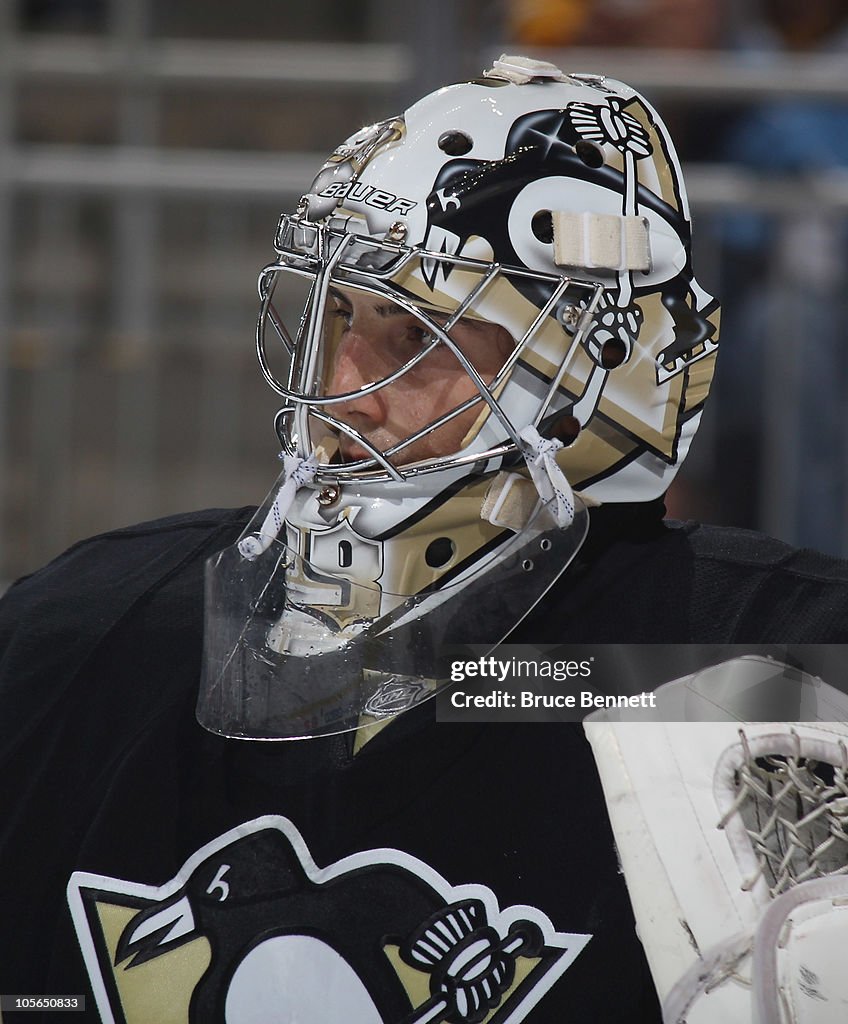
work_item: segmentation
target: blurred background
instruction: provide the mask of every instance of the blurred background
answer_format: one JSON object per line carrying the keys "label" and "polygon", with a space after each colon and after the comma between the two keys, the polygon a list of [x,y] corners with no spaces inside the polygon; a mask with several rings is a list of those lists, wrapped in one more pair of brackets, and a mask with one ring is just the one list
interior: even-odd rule
{"label": "blurred background", "polygon": [[82,536],[167,513],[259,501],[278,472],[272,419],[278,403],[260,380],[253,353],[257,271],[270,257],[278,213],[292,208],[329,151],[360,125],[397,112],[428,89],[477,74],[502,52],[524,51],[576,71],[600,71],[639,87],[664,115],[682,153],[695,225],[695,267],[701,283],[725,303],[718,377],[695,446],[667,502],[673,516],[755,527],[797,544],[848,555],[848,371],[845,338],[848,250],[848,2],[841,0],[425,0],[313,0],[304,4],[243,0],[0,0],[0,583],[32,570]]}

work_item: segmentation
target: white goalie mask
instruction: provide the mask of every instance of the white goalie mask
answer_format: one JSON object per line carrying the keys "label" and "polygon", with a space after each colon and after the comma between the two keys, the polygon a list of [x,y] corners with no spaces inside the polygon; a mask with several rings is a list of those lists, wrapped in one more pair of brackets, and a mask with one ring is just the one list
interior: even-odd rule
{"label": "white goalie mask", "polygon": [[268,384],[285,399],[276,423],[286,469],[237,546],[213,558],[208,571],[205,669],[198,714],[203,725],[225,735],[255,738],[301,737],[349,730],[409,707],[435,692],[448,676],[439,660],[496,646],[538,602],[570,563],[588,530],[587,503],[648,501],[664,493],[689,447],[713,373],[719,304],[696,284],[691,269],[689,209],[673,145],[655,112],[636,91],[602,76],[565,74],[550,64],[504,56],[481,79],[427,95],[402,115],[359,130],[333,153],[292,215],[282,216],[275,240],[277,259],[260,274],[259,361]]}

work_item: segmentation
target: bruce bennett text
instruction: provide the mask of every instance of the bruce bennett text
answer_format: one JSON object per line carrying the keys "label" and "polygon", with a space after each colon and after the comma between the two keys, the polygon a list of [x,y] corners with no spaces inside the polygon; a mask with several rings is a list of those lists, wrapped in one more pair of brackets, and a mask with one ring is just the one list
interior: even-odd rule
{"label": "bruce bennett text", "polygon": [[568,694],[542,694],[527,690],[520,691],[494,690],[487,694],[471,693],[455,689],[450,696],[451,705],[455,708],[502,708],[506,709],[559,708],[656,708],[656,695],[652,692],[643,692],[632,695],[599,695],[592,691],[584,691]]}

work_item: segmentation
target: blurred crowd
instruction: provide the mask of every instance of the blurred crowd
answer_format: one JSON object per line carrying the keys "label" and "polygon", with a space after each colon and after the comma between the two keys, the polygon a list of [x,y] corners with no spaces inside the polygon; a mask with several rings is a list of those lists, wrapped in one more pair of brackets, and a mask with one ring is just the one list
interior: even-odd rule
{"label": "blurred crowd", "polygon": [[[848,92],[788,90],[696,101],[669,93],[657,99],[686,164],[728,166],[749,174],[753,180],[786,189],[791,203],[713,204],[695,211],[695,261],[704,285],[723,300],[722,343],[713,395],[687,465],[669,497],[670,514],[754,527],[836,554],[848,554],[848,369],[842,337],[848,311],[844,281],[848,242]],[[259,498],[243,480],[254,434],[252,382],[234,397],[222,418],[219,382],[234,379],[231,337],[238,334],[245,361],[238,378],[260,383],[251,362],[252,276],[267,254],[268,237],[279,206],[244,195],[236,202],[160,200],[151,248],[159,308],[148,315],[154,380],[183,380],[174,359],[183,353],[185,380],[172,404],[177,418],[211,441],[203,482],[189,495],[182,486],[192,473],[182,466],[157,506],[146,507],[155,489],[142,480],[133,517],[161,514],[199,502],[225,504]],[[449,0],[434,0],[426,7],[440,29],[445,18],[460,35],[447,56],[469,59],[456,76],[473,72],[485,46],[549,51],[554,60],[572,59],[562,51],[575,47],[732,52],[736,66],[784,68],[811,55],[848,55],[847,0]],[[424,9],[379,0],[353,5],[337,0],[294,6],[247,0],[236,6],[208,0],[16,0],[17,27],[23,34],[107,34],[117,25],[165,38],[269,43],[302,40],[357,44],[408,42],[413,19],[420,29]],[[334,86],[253,93],[244,85],[218,90],[177,87],[157,108],[152,146],[214,151],[317,152],[335,143],[354,116],[373,119],[404,103],[401,95]],[[60,309],[50,326],[44,275],[53,271],[61,218],[98,236],[98,279],[119,263],[113,256],[116,211],[98,196],[53,200],[22,189],[12,224],[24,239],[12,264],[13,353],[21,353],[7,413],[41,422],[43,414],[24,408],[33,357],[29,340],[59,331],[71,318]],[[43,449],[55,457],[41,477],[22,467],[29,454],[11,427],[5,505],[6,548],[35,564],[81,535],[122,522],[128,511],[103,512],[105,501],[87,502],[81,442],[69,431],[44,431]],[[20,90],[12,129],[16,143],[81,143],[91,149],[119,145],[118,89],[98,91],[82,78],[77,92],[59,82],[60,93],[36,85]],[[97,316],[75,310],[78,340],[55,349],[79,384],[79,353],[95,353],[113,343],[93,338],[133,289],[100,284],[111,305]],[[140,460],[132,445],[129,456],[103,457],[104,477],[126,472],[113,488],[124,491]],[[54,392],[42,389],[42,407],[55,413],[66,378],[54,374]],[[89,263],[72,255],[63,261],[67,290]],[[197,465],[190,432],[181,427],[179,451],[187,464]],[[220,367],[206,376],[197,360],[217,345]],[[816,201],[827,177],[843,184],[830,204]],[[81,423],[93,418],[97,402],[85,401],[67,416]],[[232,491],[214,490],[228,474],[221,463],[233,447]],[[58,472],[74,478],[77,497],[59,496]],[[108,444],[109,428],[91,425],[92,444]],[[27,492],[57,523],[34,519]],[[137,390],[136,407],[148,410],[153,390]],[[236,305],[223,310],[236,280],[244,285]],[[239,415],[245,440],[227,440]],[[33,240],[40,224],[47,227],[40,250]],[[109,371],[114,375],[129,365],[122,356]],[[201,331],[203,344],[189,344],[190,333]],[[0,557],[0,578],[24,566],[4,567]],[[402,88],[429,88],[411,78]],[[193,287],[206,305],[194,307]],[[415,38],[420,62],[425,41]],[[264,460],[255,478],[267,477]],[[158,426],[162,439],[174,431]]]}

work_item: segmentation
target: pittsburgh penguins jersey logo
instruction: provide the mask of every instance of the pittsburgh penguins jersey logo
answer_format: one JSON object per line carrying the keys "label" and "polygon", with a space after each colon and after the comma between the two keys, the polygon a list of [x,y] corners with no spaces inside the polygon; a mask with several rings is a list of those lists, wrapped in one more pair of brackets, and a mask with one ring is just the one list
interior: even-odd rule
{"label": "pittsburgh penguins jersey logo", "polygon": [[266,816],[240,826],[201,848],[167,884],[155,887],[77,871],[70,880],[67,897],[102,1021],[112,1024],[430,1024],[519,1024],[578,956],[591,936],[557,932],[544,914],[528,906],[500,908],[492,891],[476,884],[453,886],[426,864],[395,849],[370,850],[319,869],[296,828],[284,817]]}

